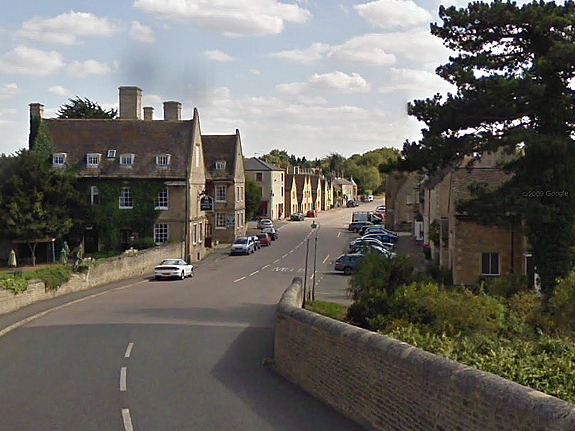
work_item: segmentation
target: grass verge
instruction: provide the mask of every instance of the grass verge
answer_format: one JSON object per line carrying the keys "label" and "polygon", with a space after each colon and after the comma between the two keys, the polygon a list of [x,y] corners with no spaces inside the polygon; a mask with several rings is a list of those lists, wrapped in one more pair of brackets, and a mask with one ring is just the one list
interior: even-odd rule
{"label": "grass verge", "polygon": [[348,307],[342,304],[330,302],[322,301],[306,301],[304,308],[310,311],[341,321],[345,321]]}

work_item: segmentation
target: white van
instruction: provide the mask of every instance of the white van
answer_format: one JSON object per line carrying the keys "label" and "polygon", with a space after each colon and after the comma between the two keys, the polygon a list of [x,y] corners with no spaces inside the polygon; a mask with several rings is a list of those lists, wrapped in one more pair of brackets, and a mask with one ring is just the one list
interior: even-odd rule
{"label": "white van", "polygon": [[373,202],[374,198],[373,195],[368,195],[367,200],[369,202]]}

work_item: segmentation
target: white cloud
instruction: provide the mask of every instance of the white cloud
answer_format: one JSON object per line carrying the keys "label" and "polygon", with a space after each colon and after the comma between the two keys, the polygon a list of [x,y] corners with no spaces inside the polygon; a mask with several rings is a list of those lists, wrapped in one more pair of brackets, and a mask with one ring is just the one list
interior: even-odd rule
{"label": "white cloud", "polygon": [[282,3],[275,0],[220,0],[216,2],[201,0],[135,0],[133,5],[141,10],[155,15],[159,15],[171,20],[189,22],[202,27],[211,28],[220,31],[226,36],[234,37],[243,36],[256,36],[282,33],[286,22],[302,23],[308,20],[311,15],[309,11],[296,4]]}
{"label": "white cloud", "polygon": [[368,21],[371,25],[382,28],[403,27],[412,27],[427,23],[433,20],[432,15],[426,10],[417,5],[412,0],[379,0],[368,3],[355,5],[353,6],[357,11],[359,15]]}
{"label": "white cloud", "polygon": [[457,89],[452,85],[435,74],[427,71],[421,70],[393,68],[390,71],[390,80],[389,84],[379,88],[380,93],[402,92],[407,93],[413,97],[428,97],[438,92],[446,93],[450,91],[453,92]]}
{"label": "white cloud", "polygon": [[137,21],[132,21],[130,27],[130,37],[134,40],[144,43],[152,44],[156,42],[153,32],[151,28],[142,24]]}
{"label": "white cloud", "polygon": [[229,55],[219,50],[207,50],[203,52],[204,56],[213,61],[224,62],[229,62],[237,60],[236,58]]}
{"label": "white cloud", "polygon": [[6,98],[15,95],[19,93],[19,91],[18,87],[16,83],[9,83],[0,86],[0,98]]}
{"label": "white cloud", "polygon": [[61,54],[55,51],[44,51],[21,45],[9,52],[4,54],[0,59],[0,70],[6,73],[39,76],[45,76],[51,74],[64,65]]}
{"label": "white cloud", "polygon": [[17,36],[34,40],[58,43],[68,45],[72,45],[81,44],[79,37],[94,36],[110,36],[120,30],[120,27],[106,18],[100,18],[90,13],[71,11],[52,18],[34,17],[28,20],[24,21],[21,27],[16,33]]}
{"label": "white cloud", "polygon": [[345,93],[366,93],[370,91],[371,86],[362,76],[356,73],[349,75],[339,71],[322,74],[314,74],[305,82],[284,83],[276,85],[276,88],[279,92],[291,94],[298,94],[305,91],[323,91]]}
{"label": "white cloud", "polygon": [[297,98],[298,102],[299,102],[305,105],[325,105],[328,103],[326,99],[322,97],[318,96],[299,95]]}
{"label": "white cloud", "polygon": [[323,54],[330,50],[329,45],[319,43],[315,43],[309,48],[305,49],[285,50],[273,53],[268,54],[269,57],[278,58],[287,60],[298,63],[305,64],[310,64],[319,60],[323,57]]}
{"label": "white cloud", "polygon": [[51,86],[48,88],[48,92],[61,96],[69,97],[71,95],[70,91],[65,88],[64,87],[59,85],[54,85],[56,86]]}
{"label": "white cloud", "polygon": [[363,40],[361,36],[347,40],[344,44],[332,47],[328,55],[329,58],[339,61],[354,63],[359,63],[377,66],[384,66],[394,64],[397,60],[395,55],[385,50],[390,48],[380,46],[376,43],[369,43],[369,40]]}
{"label": "white cloud", "polygon": [[250,69],[249,72],[254,75],[260,75],[260,71],[257,69]]}
{"label": "white cloud", "polygon": [[154,94],[143,94],[142,99],[143,105],[147,106],[155,104],[160,104],[162,103],[162,99],[160,95]]}
{"label": "white cloud", "polygon": [[118,63],[114,61],[111,68],[107,63],[100,63],[95,60],[91,59],[86,61],[82,62],[75,61],[68,66],[67,71],[69,75],[73,77],[82,79],[89,75],[105,75],[111,72],[118,67]]}

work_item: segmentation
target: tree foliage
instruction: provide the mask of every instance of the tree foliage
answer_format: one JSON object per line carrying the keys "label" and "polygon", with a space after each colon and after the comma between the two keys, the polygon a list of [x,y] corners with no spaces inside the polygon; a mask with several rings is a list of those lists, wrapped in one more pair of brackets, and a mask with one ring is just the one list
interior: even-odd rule
{"label": "tree foliage", "polygon": [[114,119],[117,115],[117,110],[112,108],[108,110],[104,110],[98,103],[92,101],[87,98],[82,99],[78,96],[73,99],[69,99],[69,103],[63,104],[57,112],[58,118],[63,119]]}
{"label": "tree foliage", "polygon": [[249,219],[253,217],[256,213],[260,206],[262,198],[261,193],[261,188],[257,186],[256,182],[252,178],[246,177],[245,182],[245,201],[246,209],[245,207],[246,217]]}
{"label": "tree foliage", "polygon": [[0,160],[0,215],[0,233],[3,237],[28,241],[30,247],[34,265],[35,261],[34,253],[36,240],[48,238],[59,237],[67,233],[74,224],[71,214],[79,207],[79,196],[74,187],[75,179],[74,174],[68,171],[52,170],[44,154],[33,151],[22,150],[15,156],[2,156]]}
{"label": "tree foliage", "polygon": [[476,186],[475,193],[477,198],[459,207],[486,224],[503,224],[510,215],[523,222],[544,290],[549,294],[557,278],[566,274],[575,262],[572,248],[575,244],[575,144],[573,140],[575,95],[569,84],[575,76],[575,5],[570,0],[563,5],[541,2],[528,3],[520,7],[515,3],[496,1],[490,4],[476,2],[462,9],[440,7],[439,14],[443,24],[431,24],[431,32],[442,39],[445,45],[458,53],[447,63],[437,68],[437,74],[457,87],[457,92],[444,98],[438,95],[425,100],[416,100],[408,105],[408,113],[426,124],[420,142],[406,142],[398,166],[404,170],[421,170],[431,172],[446,166],[455,166],[467,155],[499,150],[519,154],[503,168],[513,174],[512,179],[495,192]]}

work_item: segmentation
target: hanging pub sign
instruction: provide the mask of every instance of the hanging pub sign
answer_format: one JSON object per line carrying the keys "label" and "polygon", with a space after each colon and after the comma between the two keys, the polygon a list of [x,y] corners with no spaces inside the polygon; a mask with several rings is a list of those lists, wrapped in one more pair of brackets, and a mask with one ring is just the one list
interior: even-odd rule
{"label": "hanging pub sign", "polygon": [[200,210],[203,211],[213,211],[213,201],[212,197],[205,195],[200,200]]}

